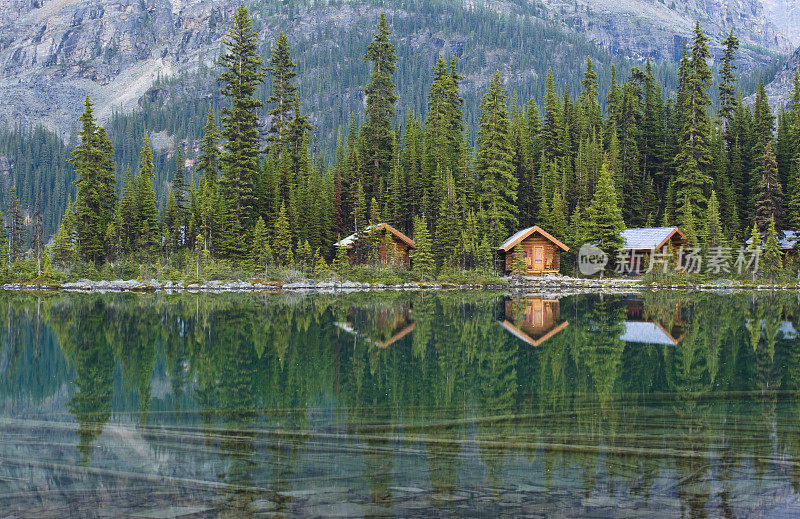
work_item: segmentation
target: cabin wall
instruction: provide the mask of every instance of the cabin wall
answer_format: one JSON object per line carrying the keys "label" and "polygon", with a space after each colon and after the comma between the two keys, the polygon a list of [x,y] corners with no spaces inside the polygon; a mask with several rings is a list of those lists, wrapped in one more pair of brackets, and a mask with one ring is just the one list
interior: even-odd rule
{"label": "cabin wall", "polygon": [[552,273],[560,271],[560,261],[561,249],[551,242],[538,234],[534,234],[524,239],[505,254],[505,272],[513,272],[515,254],[519,251],[528,253],[528,259],[526,262],[528,265],[528,274],[532,274],[536,273],[533,267],[533,256],[534,246],[542,246],[544,249],[543,273]]}
{"label": "cabin wall", "polygon": [[[390,248],[387,252],[387,245],[385,242],[385,234],[389,231],[381,230],[381,235],[379,239],[378,252],[378,256],[382,264],[388,264],[392,258],[401,266],[406,268],[410,268],[410,248],[407,243],[401,240],[393,234],[391,234],[392,242],[394,251]],[[351,265],[358,263],[353,246],[346,251]]]}

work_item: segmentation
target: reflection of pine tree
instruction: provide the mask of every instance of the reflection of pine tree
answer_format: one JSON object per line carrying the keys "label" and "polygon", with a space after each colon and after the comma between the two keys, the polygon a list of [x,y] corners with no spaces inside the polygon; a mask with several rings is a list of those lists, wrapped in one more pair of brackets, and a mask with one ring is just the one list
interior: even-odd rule
{"label": "reflection of pine tree", "polygon": [[589,312],[588,318],[589,332],[582,346],[581,355],[594,383],[594,390],[603,409],[607,409],[611,401],[611,397],[620,372],[622,355],[625,343],[620,338],[622,334],[623,308],[614,306],[607,300],[595,304]]}
{"label": "reflection of pine tree", "polygon": [[[478,408],[482,417],[511,414],[516,399],[517,381],[516,367],[517,363],[517,346],[493,323],[486,322],[487,327],[492,326],[487,332],[482,343],[482,349],[476,358],[474,387]],[[499,486],[505,461],[505,448],[489,448],[481,446],[481,457],[487,469],[487,476],[491,486]],[[496,440],[508,439],[509,425],[505,423],[491,423],[491,428],[479,431],[481,438]]]}
{"label": "reflection of pine tree", "polygon": [[[74,343],[74,361],[78,391],[71,398],[69,404],[70,411],[79,423],[78,431],[79,439],[78,449],[84,464],[88,462],[95,440],[102,432],[104,426],[110,418],[113,389],[113,374],[115,365],[112,350],[107,341],[105,332],[107,324],[102,305],[99,303],[82,308],[76,308],[73,317],[76,328],[71,339]],[[61,337],[63,344],[69,337]]]}

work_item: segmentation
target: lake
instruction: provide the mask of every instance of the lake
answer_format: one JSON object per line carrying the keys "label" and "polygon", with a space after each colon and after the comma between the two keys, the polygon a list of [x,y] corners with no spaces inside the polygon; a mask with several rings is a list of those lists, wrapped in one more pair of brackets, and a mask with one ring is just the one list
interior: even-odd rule
{"label": "lake", "polygon": [[0,516],[57,517],[359,516],[706,517],[780,517],[800,515],[800,298],[796,292],[710,293],[658,292],[624,295],[517,296],[475,291],[471,292],[377,292],[342,294],[138,294],[0,293]]}

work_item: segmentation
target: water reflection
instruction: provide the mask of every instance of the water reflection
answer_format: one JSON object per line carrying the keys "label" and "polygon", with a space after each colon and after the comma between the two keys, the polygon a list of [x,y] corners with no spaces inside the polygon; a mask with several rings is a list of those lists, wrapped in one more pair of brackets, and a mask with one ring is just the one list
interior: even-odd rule
{"label": "water reflection", "polygon": [[569,322],[560,320],[560,303],[558,299],[546,299],[542,297],[526,297],[506,300],[504,304],[505,316],[501,323],[505,329],[518,338],[532,346],[538,346],[568,326]]}
{"label": "water reflection", "polygon": [[74,515],[240,511],[319,515],[553,514],[730,516],[798,513],[800,481],[800,342],[797,337],[799,298],[787,292],[738,295],[659,293],[626,296],[510,297],[495,293],[444,293],[436,294],[264,295],[0,294],[5,322],[0,330],[0,511],[9,513]]}

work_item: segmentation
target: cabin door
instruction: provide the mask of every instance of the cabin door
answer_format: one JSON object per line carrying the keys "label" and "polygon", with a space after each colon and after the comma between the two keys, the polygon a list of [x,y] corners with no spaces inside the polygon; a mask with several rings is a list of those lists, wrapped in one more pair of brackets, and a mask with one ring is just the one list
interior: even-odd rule
{"label": "cabin door", "polygon": [[533,255],[532,268],[531,270],[535,273],[541,273],[544,268],[544,245],[533,245]]}

